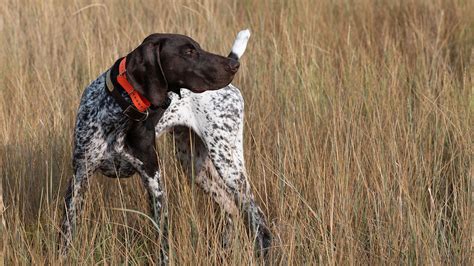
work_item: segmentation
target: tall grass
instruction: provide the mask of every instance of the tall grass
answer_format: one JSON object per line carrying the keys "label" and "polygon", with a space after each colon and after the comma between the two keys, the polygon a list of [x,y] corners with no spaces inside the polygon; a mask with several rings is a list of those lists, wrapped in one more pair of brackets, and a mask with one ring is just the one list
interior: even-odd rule
{"label": "tall grass", "polygon": [[[227,55],[237,30],[248,27],[254,32],[234,84],[241,88],[246,104],[245,137],[245,156],[251,184],[257,199],[269,219],[275,240],[269,259],[271,264],[471,264],[473,232],[472,181],[472,113],[474,104],[472,76],[473,16],[473,1],[410,0],[394,1],[363,0],[285,1],[266,0],[226,1],[115,1],[5,0],[0,6],[0,174],[3,184],[6,228],[3,232],[4,264],[57,264],[59,259],[56,247],[64,186],[71,175],[71,150],[75,114],[83,89],[118,58],[138,45],[144,37],[153,32],[175,32],[191,36],[208,50]],[[97,174],[91,180],[73,249],[66,263],[79,264],[108,263],[142,264],[157,260],[158,250],[153,225],[143,216],[123,209],[148,213],[145,192],[138,177],[124,180],[109,179]],[[174,158],[172,137],[158,139],[157,145],[169,199],[171,261],[176,264],[250,264],[263,262],[253,256],[252,244],[241,223],[237,225],[231,249],[220,248],[222,215],[217,206],[188,180]]]}

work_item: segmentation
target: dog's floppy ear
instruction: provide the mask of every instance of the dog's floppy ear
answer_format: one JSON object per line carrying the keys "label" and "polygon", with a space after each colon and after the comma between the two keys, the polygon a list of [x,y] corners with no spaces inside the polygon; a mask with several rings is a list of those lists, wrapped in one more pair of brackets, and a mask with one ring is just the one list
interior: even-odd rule
{"label": "dog's floppy ear", "polygon": [[147,99],[149,100],[152,105],[159,106],[164,103],[167,97],[168,85],[161,66],[160,59],[160,55],[161,41],[150,41],[145,38],[145,41],[128,55],[127,56],[127,63],[126,67],[127,73],[127,79],[134,88]]}

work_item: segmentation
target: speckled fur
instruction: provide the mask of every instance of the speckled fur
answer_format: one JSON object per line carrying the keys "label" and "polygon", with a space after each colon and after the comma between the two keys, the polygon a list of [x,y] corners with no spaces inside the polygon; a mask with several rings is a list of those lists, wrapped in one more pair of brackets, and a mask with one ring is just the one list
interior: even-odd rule
{"label": "speckled fur", "polygon": [[[186,89],[181,89],[182,98],[170,91],[171,104],[166,110],[155,113],[139,126],[150,127],[157,138],[167,131],[173,133],[176,142],[177,156],[185,169],[195,182],[219,204],[227,214],[230,223],[234,217],[239,216],[243,218],[250,232],[254,234],[258,253],[267,251],[271,243],[271,235],[262,212],[255,201],[245,172],[242,141],[243,135],[244,101],[239,90],[231,84],[219,90],[200,93],[193,93]],[[122,110],[111,96],[105,90],[105,72],[89,85],[83,94],[77,116],[74,139],[73,168],[74,174],[70,181],[65,198],[65,213],[61,226],[61,250],[64,255],[70,246],[78,214],[81,208],[83,191],[88,183],[88,178],[97,171],[109,177],[128,177],[138,172],[148,192],[155,222],[161,226],[162,252],[162,262],[167,263],[167,217],[165,205],[166,194],[163,188],[157,160],[151,161],[146,157],[142,158],[134,151],[135,147],[126,141],[127,133],[138,126],[122,114]],[[141,148],[154,155],[154,135],[149,145]],[[193,145],[191,150],[190,138],[194,138]],[[245,36],[245,45],[249,34]]]}
{"label": "speckled fur", "polygon": [[[87,87],[83,94],[77,116],[74,138],[73,167],[74,174],[70,181],[65,198],[65,212],[61,227],[61,240],[60,245],[62,254],[66,254],[70,246],[77,219],[77,215],[81,208],[83,191],[88,183],[88,178],[97,171],[109,177],[128,177],[138,172],[148,192],[156,224],[160,224],[161,219],[166,220],[166,212],[162,212],[163,202],[165,196],[159,171],[156,162],[147,162],[134,155],[133,147],[128,146],[125,140],[127,133],[135,127],[137,122],[132,121],[122,114],[122,110],[112,97],[105,91],[105,72]],[[153,140],[150,144],[150,152],[154,153],[154,133],[152,133]],[[166,239],[166,226],[162,233],[162,239]],[[167,261],[166,253],[162,253],[162,260]],[[154,115],[162,116],[163,111]]]}
{"label": "speckled fur", "polygon": [[[181,89],[182,95],[181,99],[176,95],[170,95],[172,103],[163,115],[156,127],[157,137],[168,131],[174,132],[178,158],[190,176],[194,173],[194,181],[218,203],[227,212],[230,222],[232,217],[241,216],[247,224],[249,230],[256,235],[257,252],[265,251],[270,247],[271,235],[262,212],[256,203],[251,192],[245,169],[243,151],[243,135],[244,101],[238,88],[231,84],[217,91],[209,91],[199,94],[193,93],[185,89]],[[190,147],[190,138],[192,138],[194,146]],[[190,161],[194,157],[194,162]]]}

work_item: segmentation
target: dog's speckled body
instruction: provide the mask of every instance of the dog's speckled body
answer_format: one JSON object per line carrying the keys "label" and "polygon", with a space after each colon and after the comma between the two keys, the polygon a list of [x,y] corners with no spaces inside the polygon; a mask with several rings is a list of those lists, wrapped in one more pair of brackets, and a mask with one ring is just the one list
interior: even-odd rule
{"label": "dog's speckled body", "polygon": [[[74,143],[73,165],[74,175],[70,182],[65,199],[66,208],[65,216],[61,227],[62,231],[61,244],[65,253],[71,241],[77,214],[81,204],[83,189],[87,183],[87,178],[98,170],[104,175],[112,177],[129,177],[138,171],[149,194],[155,220],[159,224],[163,221],[163,239],[166,239],[166,211],[164,207],[165,195],[154,148],[155,138],[166,132],[173,132],[176,143],[177,156],[188,174],[195,173],[193,180],[218,203],[226,212],[230,222],[234,216],[241,216],[248,226],[250,232],[255,233],[258,252],[270,247],[271,235],[261,211],[255,202],[246,176],[242,146],[243,130],[244,102],[240,91],[231,84],[221,89],[199,93],[194,93],[186,89],[181,89],[182,98],[172,92],[168,92],[172,104],[165,110],[159,109],[151,111],[147,120],[139,122],[133,121],[124,115],[121,108],[105,89],[106,76],[105,72],[89,85],[83,94],[77,116]],[[238,36],[231,55],[238,58],[243,54],[250,33],[243,31]],[[163,246],[162,259],[166,263],[166,242]],[[191,148],[189,139],[192,135],[194,140]]]}

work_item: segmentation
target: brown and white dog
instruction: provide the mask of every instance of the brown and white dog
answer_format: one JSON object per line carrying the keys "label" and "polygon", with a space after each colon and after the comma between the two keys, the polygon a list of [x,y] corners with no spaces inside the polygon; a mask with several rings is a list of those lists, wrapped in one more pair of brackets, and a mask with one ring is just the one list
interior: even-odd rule
{"label": "brown and white dog", "polygon": [[[207,52],[200,48],[199,44],[187,36],[174,34],[153,34],[144,39],[143,43],[125,57],[120,59],[108,70],[91,83],[84,91],[77,115],[74,143],[73,164],[74,174],[70,181],[65,198],[65,213],[61,228],[60,252],[65,255],[70,247],[87,180],[96,170],[109,177],[129,177],[135,173],[139,174],[148,192],[155,222],[161,226],[162,241],[161,262],[167,264],[167,216],[164,202],[166,198],[155,149],[155,138],[165,132],[173,132],[178,150],[177,156],[190,175],[193,164],[197,175],[192,179],[219,204],[228,215],[229,221],[238,216],[243,218],[250,232],[255,236],[257,253],[266,252],[271,244],[271,235],[262,212],[256,203],[250,189],[245,170],[242,144],[243,124],[243,99],[239,90],[230,84],[239,68],[238,60],[245,51],[250,32],[246,30],[239,32],[229,57],[225,57]],[[189,129],[196,136],[195,147],[190,148]]]}

